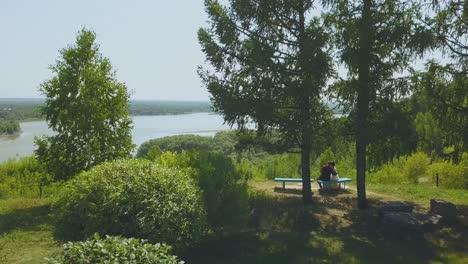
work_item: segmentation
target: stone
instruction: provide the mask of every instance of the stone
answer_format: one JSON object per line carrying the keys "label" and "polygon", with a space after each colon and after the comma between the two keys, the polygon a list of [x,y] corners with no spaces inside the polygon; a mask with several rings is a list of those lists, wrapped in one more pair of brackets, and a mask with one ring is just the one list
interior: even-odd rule
{"label": "stone", "polygon": [[384,202],[381,202],[377,203],[377,211],[380,216],[382,216],[387,212],[402,212],[411,213],[413,210],[413,205],[410,204],[405,202],[397,201],[388,201]]}
{"label": "stone", "polygon": [[393,228],[406,230],[421,231],[431,231],[435,230],[440,227],[440,221],[442,217],[440,215],[430,214],[426,214],[403,212],[385,212],[382,221],[384,225]]}
{"label": "stone", "polygon": [[437,199],[431,199],[430,204],[431,209],[430,210],[431,213],[440,215],[443,217],[443,221],[446,223],[452,223],[456,221],[457,217],[457,207],[452,203],[445,201]]}

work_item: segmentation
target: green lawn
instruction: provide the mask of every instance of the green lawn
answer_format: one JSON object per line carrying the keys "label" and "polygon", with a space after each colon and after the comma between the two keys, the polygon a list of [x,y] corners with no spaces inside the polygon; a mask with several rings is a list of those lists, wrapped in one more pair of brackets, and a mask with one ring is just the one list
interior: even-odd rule
{"label": "green lawn", "polygon": [[[274,182],[266,182],[256,185],[250,203],[252,208],[248,227],[238,231],[213,234],[201,244],[187,252],[178,254],[188,263],[468,263],[468,229],[464,226],[446,227],[436,232],[422,234],[386,229],[372,210],[362,211],[356,210],[355,192],[351,191],[325,195],[314,194],[313,205],[304,207],[298,194],[273,193]],[[54,240],[52,218],[49,200],[26,199],[0,200],[0,263],[44,263],[44,258],[60,251],[60,243]],[[425,201],[435,193],[441,193],[435,189],[426,195],[418,194],[418,190],[369,185],[369,203],[372,205],[390,195],[406,199],[413,198],[417,202]],[[459,196],[456,201],[464,204],[464,194],[442,191],[440,198],[449,198]],[[379,190],[383,190],[384,195],[370,194]]]}
{"label": "green lawn", "polygon": [[[338,194],[322,195],[315,194],[312,206],[304,207],[299,196],[291,194],[273,194],[268,198],[263,197],[255,203],[249,229],[233,234],[223,234],[211,238],[183,257],[189,263],[468,263],[468,231],[464,226],[458,226],[424,234],[385,229],[373,210],[361,211],[356,209],[355,192],[343,192]],[[369,194],[369,204],[374,204],[383,199]]]}
{"label": "green lawn", "polygon": [[426,206],[430,206],[430,199],[435,198],[449,201],[458,205],[463,205],[468,206],[468,191],[461,189],[450,189],[438,188],[434,186],[420,185],[412,185],[408,184],[394,185],[372,184],[367,184],[367,190],[397,197],[401,199],[410,201]]}
{"label": "green lawn", "polygon": [[54,241],[52,220],[50,214],[50,203],[48,200],[28,199],[16,199],[14,200],[0,200],[0,263],[44,263],[44,258],[60,250],[60,246]]}

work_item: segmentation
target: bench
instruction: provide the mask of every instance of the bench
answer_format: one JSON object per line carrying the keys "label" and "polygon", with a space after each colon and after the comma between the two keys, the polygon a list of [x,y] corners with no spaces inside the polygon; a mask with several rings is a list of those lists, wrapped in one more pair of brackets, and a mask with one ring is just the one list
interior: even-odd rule
{"label": "bench", "polygon": [[[277,182],[282,182],[283,186],[283,193],[285,190],[285,183],[288,182],[298,182],[302,183],[302,178],[274,178],[274,181]],[[314,181],[311,177],[310,181],[312,182]]]}
{"label": "bench", "polygon": [[352,182],[352,179],[350,178],[340,178],[337,180],[330,180],[328,181],[318,180],[318,183],[322,184],[323,188],[326,186],[328,186],[334,184],[339,184],[340,189],[341,188],[341,184],[343,184],[343,188],[346,188],[346,183],[351,182]]}

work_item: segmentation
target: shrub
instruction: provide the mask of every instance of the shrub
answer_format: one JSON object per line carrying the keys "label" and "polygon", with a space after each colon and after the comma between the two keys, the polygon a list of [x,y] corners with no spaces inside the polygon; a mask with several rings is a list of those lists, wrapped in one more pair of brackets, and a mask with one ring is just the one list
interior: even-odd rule
{"label": "shrub", "polygon": [[137,158],[146,157],[150,151],[154,146],[158,146],[163,152],[169,151],[174,152],[190,151],[192,150],[209,151],[213,150],[218,147],[214,139],[211,137],[207,137],[195,135],[177,135],[175,136],[170,136],[161,138],[153,139],[149,141],[142,143],[137,152],[136,156]]}
{"label": "shrub", "polygon": [[177,257],[169,254],[171,248],[164,244],[151,244],[147,243],[143,240],[132,238],[113,237],[108,236],[102,240],[96,233],[93,237],[83,242],[69,242],[63,245],[64,251],[61,255],[55,258],[49,258],[48,263],[56,264],[75,263],[107,263],[152,264],[182,264],[183,262],[178,260]]}
{"label": "shrub", "polygon": [[445,161],[435,162],[429,167],[428,172],[432,177],[433,184],[435,184],[437,173],[439,176],[439,185],[444,188],[461,189],[468,189],[468,167],[466,164],[466,156],[468,155],[464,154],[462,160],[459,164],[454,164],[450,162]]}
{"label": "shrub", "polygon": [[418,183],[419,178],[426,175],[427,170],[429,166],[430,160],[430,158],[425,154],[421,152],[417,152],[407,158],[403,170],[404,176],[407,178],[409,182],[414,183]]}
{"label": "shrub", "polygon": [[203,197],[207,211],[208,221],[211,227],[215,228],[242,225],[246,219],[247,215],[247,187],[245,178],[234,165],[231,159],[218,152],[185,152],[178,154],[170,152],[165,152],[157,162],[163,166],[169,166],[183,168],[189,168],[192,178],[196,180],[199,186],[203,191]]}
{"label": "shrub", "polygon": [[30,198],[42,198],[45,191],[47,196],[54,187],[50,185],[52,177],[46,171],[43,165],[33,156],[28,156],[18,160],[12,159],[0,164],[0,198],[13,198],[17,197]]}
{"label": "shrub", "polygon": [[328,148],[318,157],[317,162],[317,164],[316,164],[319,170],[319,172],[322,166],[327,164],[328,161],[335,161],[335,156],[331,149],[329,148]]}
{"label": "shrub", "polygon": [[120,160],[99,165],[87,172],[83,172],[69,182],[54,206],[57,210],[58,230],[59,234],[68,239],[83,239],[96,232],[107,235],[118,235],[147,239],[152,242],[163,242],[179,247],[187,246],[197,242],[204,233],[206,225],[206,214],[201,197],[201,193],[193,179],[189,176],[188,171],[174,168],[165,168],[144,160]]}
{"label": "shrub", "polygon": [[136,156],[138,158],[148,158],[148,154],[150,157],[151,151],[156,145],[162,152],[167,152],[167,151],[180,153],[183,151],[214,151],[221,152],[228,155],[234,152],[237,141],[237,136],[235,131],[223,131],[216,133],[214,137],[210,137],[195,135],[178,135],[159,138],[150,140],[143,143],[141,145],[138,149]]}

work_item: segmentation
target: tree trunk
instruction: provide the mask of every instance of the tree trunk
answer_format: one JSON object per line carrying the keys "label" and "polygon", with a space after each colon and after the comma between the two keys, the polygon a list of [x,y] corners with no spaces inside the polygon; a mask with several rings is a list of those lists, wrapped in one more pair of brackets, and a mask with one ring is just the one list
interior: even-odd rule
{"label": "tree trunk", "polygon": [[312,196],[311,185],[310,178],[311,180],[310,169],[310,155],[311,149],[310,138],[310,134],[304,134],[303,137],[301,151],[301,165],[302,187],[302,192],[303,200],[304,204],[310,204],[312,201]]}
{"label": "tree trunk", "polygon": [[357,184],[358,206],[361,210],[367,207],[365,184],[366,164],[366,150],[368,139],[368,116],[369,112],[370,90],[371,90],[369,77],[371,61],[372,40],[371,31],[371,8],[372,0],[363,0],[363,5],[361,22],[359,28],[359,57],[358,86],[356,131],[357,131],[356,154]]}
{"label": "tree trunk", "polygon": [[311,100],[309,90],[313,84],[312,84],[308,70],[307,64],[308,65],[306,56],[307,52],[305,52],[306,48],[305,21],[305,3],[301,1],[298,7],[299,21],[299,32],[298,36],[299,52],[299,60],[298,62],[303,73],[304,79],[301,86],[301,91],[298,92],[298,100],[300,103],[301,114],[303,123],[301,145],[301,162],[302,190],[303,200],[304,204],[310,204],[312,201],[312,195],[310,179],[310,156],[312,141],[312,130],[310,127],[311,117],[310,104]]}

